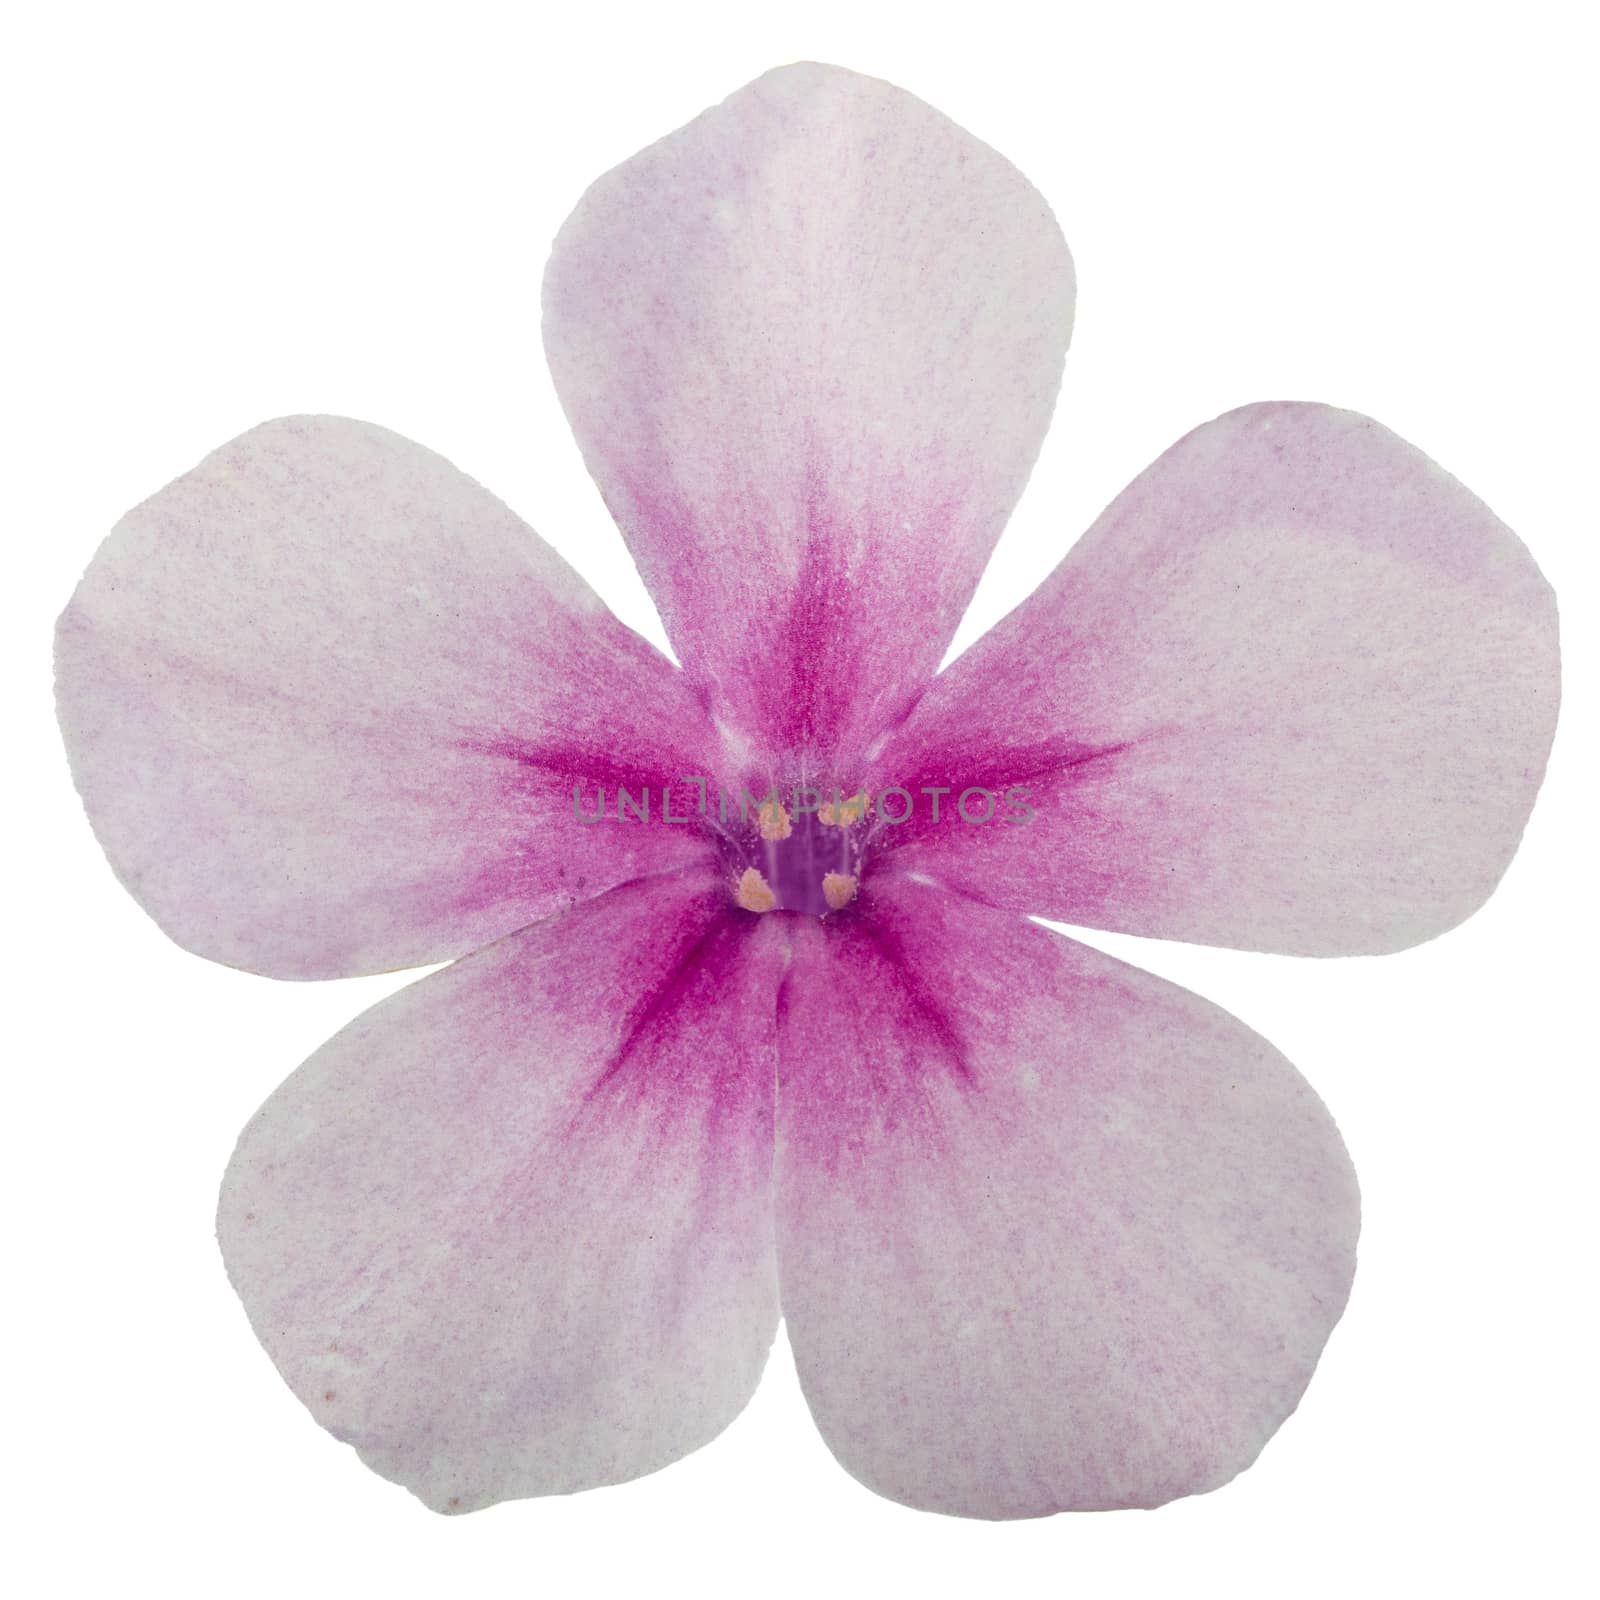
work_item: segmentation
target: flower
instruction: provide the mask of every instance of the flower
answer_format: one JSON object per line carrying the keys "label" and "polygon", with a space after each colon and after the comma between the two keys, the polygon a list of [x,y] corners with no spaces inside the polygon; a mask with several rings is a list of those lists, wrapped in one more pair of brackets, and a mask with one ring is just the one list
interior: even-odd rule
{"label": "flower", "polygon": [[1521,543],[1454,480],[1373,421],[1318,405],[1253,405],[1196,429],[1133,483],[1031,598],[942,674],[935,670],[1045,433],[1071,323],[1072,264],[1045,203],[1007,162],[905,93],[829,67],[775,71],[596,183],[558,238],[545,283],[547,355],[585,457],[659,604],[683,671],[615,621],[581,580],[501,504],[438,457],[374,426],[325,417],[264,424],[129,513],[98,553],[58,626],[60,721],[90,820],[122,880],[177,942],[208,957],[279,977],[323,978],[452,960],[356,1020],[299,1068],[246,1127],[223,1185],[218,1235],[254,1329],[298,1397],[372,1466],[442,1511],[617,1481],[660,1467],[716,1435],[753,1391],[782,1310],[812,1412],[843,1465],[876,1490],[921,1507],[994,1517],[1155,1503],[1218,1486],[1248,1464],[1297,1402],[1349,1290],[1359,1214],[1354,1176],[1327,1110],[1272,1047],[1210,1004],[1028,919],[1312,955],[1390,951],[1443,932],[1485,899],[1513,853],[1544,768],[1558,701],[1554,599]]}

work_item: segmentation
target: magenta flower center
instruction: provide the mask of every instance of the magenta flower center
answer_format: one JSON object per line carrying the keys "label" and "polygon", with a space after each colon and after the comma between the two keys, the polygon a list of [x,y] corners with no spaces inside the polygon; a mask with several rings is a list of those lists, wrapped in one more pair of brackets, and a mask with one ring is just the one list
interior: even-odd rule
{"label": "magenta flower center", "polygon": [[733,897],[744,909],[758,913],[780,910],[824,917],[844,910],[854,899],[860,879],[871,818],[871,798],[864,792],[823,791],[798,788],[785,795],[771,793],[758,804],[746,806],[737,831],[730,834],[738,874]]}

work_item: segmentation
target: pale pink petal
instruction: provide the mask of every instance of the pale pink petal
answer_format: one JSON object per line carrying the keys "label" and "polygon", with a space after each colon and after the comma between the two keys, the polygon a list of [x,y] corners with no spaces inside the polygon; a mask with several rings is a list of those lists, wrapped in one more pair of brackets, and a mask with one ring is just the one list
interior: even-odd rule
{"label": "pale pink petal", "polygon": [[1297,1403],[1349,1291],[1358,1221],[1356,1182],[1335,1127],[1317,1097],[1270,1045],[1206,1001],[1022,919],[892,874],[878,875],[848,916],[795,926],[795,957],[780,998],[778,1251],[782,1305],[805,1393],[826,1439],[845,1467],[876,1491],[919,1507],[992,1518],[1155,1504],[1217,1487],[1248,1465]]}
{"label": "pale pink petal", "polygon": [[74,774],[92,823],[119,876],[174,940],[208,957],[278,976],[322,978],[450,958],[619,881],[702,858],[706,848],[689,826],[579,825],[571,791],[577,781],[592,812],[598,786],[642,788],[703,771],[710,723],[672,665],[609,614],[586,584],[500,502],[435,454],[369,424],[324,416],[270,422],[233,441],[129,514],[100,549],[57,627],[57,702]]}
{"label": "pale pink petal", "polygon": [[740,1410],[756,1383],[777,1326],[771,1212],[773,1005],[784,941],[770,921],[731,911],[722,881],[686,873],[625,886],[509,938],[409,987],[353,1022],[292,1076],[246,1127],[223,1187],[218,1236],[255,1330],[292,1389],[326,1428],[438,1511],[471,1510],[508,1497],[567,1492],[649,1473],[709,1440]]}
{"label": "pale pink petal", "polygon": [[679,657],[725,719],[776,752],[851,758],[895,718],[939,660],[1037,452],[1054,400],[1072,316],[1070,257],[1043,199],[1007,161],[920,101],[885,83],[827,66],[797,65],[772,72],[596,182],[559,235],[545,280],[545,340],[553,374],[589,465],[651,588]]}
{"label": "pale pink petal", "polygon": [[1141,934],[1302,954],[1380,953],[1432,937],[1463,919],[1491,893],[1517,845],[1545,768],[1560,696],[1555,598],[1522,543],[1455,479],[1371,419],[1318,405],[1272,404],[1242,408],[1196,430],[1167,452],[1113,504],[1037,593],[942,675],[884,754],[876,781],[1031,790],[988,825],[962,824],[946,799],[938,828],[921,817],[874,840],[901,861],[988,901],[1063,920]]}

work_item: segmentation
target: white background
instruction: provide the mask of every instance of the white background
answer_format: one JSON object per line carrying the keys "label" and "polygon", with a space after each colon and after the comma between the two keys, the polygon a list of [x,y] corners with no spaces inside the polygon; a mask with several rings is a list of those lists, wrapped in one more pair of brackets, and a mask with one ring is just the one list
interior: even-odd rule
{"label": "white background", "polygon": [[[1593,868],[1596,602],[1593,48],[1577,7],[1132,5],[855,4],[531,7],[271,5],[30,7],[5,29],[5,625],[11,953],[6,1086],[5,1551],[25,1594],[786,1594],[1575,1593],[1592,1481]],[[656,1477],[583,1496],[440,1520],[314,1427],[251,1339],[211,1240],[215,1186],[239,1126],[294,1064],[400,978],[293,987],[211,966],[171,946],[113,881],[72,794],[48,702],[49,627],[99,538],[122,512],[227,438],[270,415],[319,409],[372,419],[435,447],[508,500],[590,578],[628,622],[665,641],[560,417],[539,350],[538,283],[549,239],[590,179],[772,65],[810,56],[894,79],[1008,154],[1052,201],[1079,265],[1079,325],[1053,433],[958,645],[1020,600],[1131,474],[1196,422],[1255,398],[1318,398],[1372,413],[1451,468],[1522,534],[1562,596],[1568,701],[1545,792],[1505,886],[1466,927],[1385,960],[1302,961],[1090,936],[1225,1005],[1284,1049],[1335,1110],[1364,1181],[1365,1229],[1354,1296],[1299,1413],[1232,1487],[1158,1511],[991,1525],[918,1514],[873,1497],[835,1466],[808,1419],[781,1336],[757,1399],[722,1439]]]}

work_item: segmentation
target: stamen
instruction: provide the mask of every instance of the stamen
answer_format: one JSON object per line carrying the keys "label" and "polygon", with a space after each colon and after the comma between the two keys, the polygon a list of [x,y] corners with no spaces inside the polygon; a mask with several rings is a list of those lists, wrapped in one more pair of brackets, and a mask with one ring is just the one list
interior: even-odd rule
{"label": "stamen", "polygon": [[857,888],[857,878],[853,875],[845,873],[829,872],[822,879],[823,894],[831,910],[838,911],[848,905],[855,896]]}
{"label": "stamen", "polygon": [[848,798],[840,800],[837,804],[831,800],[825,801],[817,810],[817,819],[822,825],[830,827],[847,827],[863,819],[870,811],[870,795],[863,790]]}
{"label": "stamen", "polygon": [[766,801],[760,807],[758,813],[758,826],[762,839],[769,842],[781,841],[790,838],[792,831],[791,818],[786,808],[776,801]]}
{"label": "stamen", "polygon": [[735,897],[737,903],[744,909],[758,914],[769,912],[777,905],[776,896],[761,872],[753,866],[744,871],[739,880]]}

